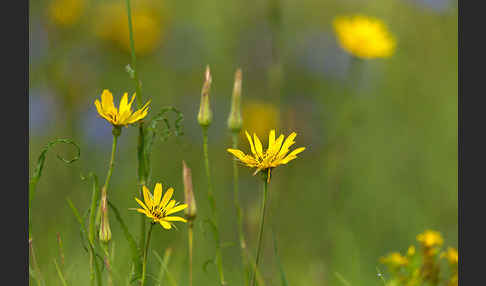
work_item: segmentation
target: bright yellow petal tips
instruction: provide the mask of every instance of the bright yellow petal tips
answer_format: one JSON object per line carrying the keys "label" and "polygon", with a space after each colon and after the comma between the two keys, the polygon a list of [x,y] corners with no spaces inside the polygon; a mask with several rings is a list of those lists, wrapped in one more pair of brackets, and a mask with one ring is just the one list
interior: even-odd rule
{"label": "bright yellow petal tips", "polygon": [[368,17],[360,15],[356,15],[352,16],[340,16],[335,18],[333,22],[333,26],[339,42],[340,46],[345,50],[356,57],[364,59],[383,58],[387,58],[392,56],[395,50],[396,43],[394,38],[389,32],[384,23],[380,20],[372,17]]}
{"label": "bright yellow petal tips", "polygon": [[161,183],[157,183],[154,189],[154,194],[152,195],[147,187],[143,185],[143,193],[144,203],[137,198],[135,198],[136,202],[144,209],[132,209],[144,214],[151,220],[153,224],[158,223],[165,229],[172,229],[172,222],[178,221],[183,222],[188,222],[183,218],[175,216],[168,216],[171,214],[184,210],[188,206],[185,204],[179,204],[174,200],[170,200],[173,194],[174,190],[173,188],[169,188],[164,195],[162,195],[163,191],[162,185]]}
{"label": "bright yellow petal tips", "polygon": [[135,92],[132,97],[129,103],[128,100],[128,93],[124,93],[119,105],[118,109],[115,107],[112,93],[106,89],[102,91],[101,99],[101,103],[97,98],[94,103],[98,113],[100,116],[109,122],[114,126],[124,126],[135,123],[144,118],[148,113],[150,100],[141,108],[134,112],[132,111],[131,106],[136,96]]}
{"label": "bright yellow petal tips", "polygon": [[265,174],[270,174],[271,169],[283,164],[286,164],[297,157],[298,154],[305,150],[305,147],[298,148],[289,153],[289,148],[295,143],[294,140],[297,135],[295,132],[291,133],[284,142],[284,135],[280,135],[276,140],[275,130],[271,130],[268,137],[269,139],[267,150],[264,151],[262,144],[256,134],[253,135],[253,140],[247,131],[244,131],[249,142],[252,155],[250,154],[246,154],[240,150],[229,148],[226,150],[247,166],[251,168],[256,168],[254,175],[263,170]]}

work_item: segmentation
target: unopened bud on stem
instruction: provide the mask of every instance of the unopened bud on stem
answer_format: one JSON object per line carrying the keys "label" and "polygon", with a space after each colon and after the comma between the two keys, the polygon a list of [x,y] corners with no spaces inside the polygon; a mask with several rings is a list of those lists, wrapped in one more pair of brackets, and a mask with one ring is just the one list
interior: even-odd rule
{"label": "unopened bud on stem", "polygon": [[106,193],[106,189],[104,188],[102,189],[101,206],[101,221],[100,226],[99,237],[100,241],[105,242],[109,242],[111,239],[111,232],[108,215],[108,211]]}
{"label": "unopened bud on stem", "polygon": [[242,126],[241,107],[241,90],[242,74],[241,69],[238,69],[235,74],[234,86],[233,91],[232,97],[231,108],[227,123],[228,128],[233,132],[239,132]]}
{"label": "unopened bud on stem", "polygon": [[207,127],[211,124],[212,120],[212,112],[210,108],[209,95],[210,88],[212,79],[211,77],[209,65],[206,67],[205,78],[205,82],[204,82],[201,94],[201,99],[199,111],[198,116],[198,121],[201,126],[206,127]]}
{"label": "unopened bud on stem", "polygon": [[191,170],[186,164],[184,160],[183,163],[183,182],[184,186],[185,202],[188,206],[185,210],[185,214],[187,219],[190,221],[194,220],[197,212],[196,203],[193,191],[192,178]]}

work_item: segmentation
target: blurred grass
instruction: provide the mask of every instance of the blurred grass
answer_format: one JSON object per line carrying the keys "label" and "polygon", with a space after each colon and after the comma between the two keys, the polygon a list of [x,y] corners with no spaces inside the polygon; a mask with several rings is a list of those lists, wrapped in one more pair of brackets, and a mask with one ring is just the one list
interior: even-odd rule
{"label": "blurred grass", "polygon": [[[145,1],[164,16],[160,44],[152,53],[138,56],[138,68],[145,96],[152,98],[152,113],[170,104],[184,112],[185,136],[154,144],[152,177],[174,187],[176,200],[184,200],[180,165],[183,158],[192,169],[199,216],[195,226],[194,278],[196,284],[205,285],[216,281],[215,265],[209,265],[207,274],[201,266],[214,252],[210,233],[204,233],[200,221],[209,215],[202,157],[202,138],[196,119],[205,64],[210,64],[213,78],[211,97],[215,121],[209,130],[210,155],[217,202],[221,206],[220,221],[223,242],[237,242],[235,212],[232,207],[231,158],[224,149],[232,144],[226,125],[235,68],[243,69],[243,103],[258,102],[274,105],[279,112],[279,130],[288,134],[292,129],[299,133],[297,145],[309,147],[297,160],[273,173],[267,222],[278,239],[279,257],[290,285],[343,285],[334,273],[338,273],[353,285],[377,285],[376,268],[379,257],[393,250],[403,250],[427,227],[441,231],[448,246],[457,244],[457,8],[433,9],[417,0],[335,1],[281,1],[281,43],[278,47],[283,70],[280,94],[270,92],[268,71],[272,62],[272,29],[267,18],[266,1],[215,1],[197,2],[175,1]],[[49,285],[59,283],[53,259],[58,259],[57,231],[62,236],[65,259],[64,277],[71,285],[87,285],[88,256],[81,247],[78,226],[65,201],[67,196],[81,211],[89,206],[90,184],[79,179],[91,170],[102,177],[108,165],[111,133],[108,124],[96,116],[93,101],[107,87],[118,99],[124,91],[134,92],[134,85],[123,68],[130,62],[129,54],[114,43],[97,37],[93,29],[99,28],[97,14],[99,5],[118,1],[87,1],[79,20],[70,27],[58,27],[46,15],[47,1],[30,4],[30,102],[29,155],[31,172],[42,147],[51,139],[70,137],[81,146],[81,159],[68,168],[48,154],[43,176],[39,181],[33,211],[33,229],[38,262]],[[350,57],[337,46],[331,24],[334,15],[358,12],[382,18],[397,39],[397,52],[391,59],[364,62],[359,86],[349,80]],[[116,168],[113,174],[111,199],[117,206],[128,225],[138,225],[136,215],[126,209],[133,207],[136,193],[136,129],[124,128],[119,143]],[[186,225],[176,231],[153,231],[153,249],[162,254],[168,246],[173,250],[168,268],[178,285],[187,285]],[[245,216],[245,228],[253,256],[256,243],[260,187],[249,171],[240,168],[240,194]],[[262,267],[268,286],[279,284],[279,272],[271,237],[267,231]],[[112,231],[116,241],[115,263],[120,273],[128,273],[129,252],[119,225],[112,219]],[[224,248],[225,273],[230,285],[240,285],[240,262],[238,246]],[[263,120],[244,127],[267,130],[273,127]],[[54,151],[70,156],[70,147],[56,146]],[[152,256],[152,273],[157,274],[160,266]],[[242,149],[248,149],[246,141],[241,141]]]}

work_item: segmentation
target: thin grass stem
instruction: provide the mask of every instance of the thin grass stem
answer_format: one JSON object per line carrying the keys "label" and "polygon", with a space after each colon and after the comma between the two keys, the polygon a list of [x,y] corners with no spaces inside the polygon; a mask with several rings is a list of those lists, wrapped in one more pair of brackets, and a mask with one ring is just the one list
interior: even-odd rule
{"label": "thin grass stem", "polygon": [[189,221],[188,230],[188,241],[189,261],[189,285],[192,286],[193,284],[193,222],[191,221]]}
{"label": "thin grass stem", "polygon": [[218,269],[220,282],[221,285],[226,285],[224,274],[222,258],[221,247],[219,237],[219,233],[217,213],[217,209],[216,207],[211,178],[209,161],[208,148],[208,138],[207,127],[203,127],[203,150],[205,163],[205,167],[208,183],[208,199],[211,207],[213,218],[213,222],[217,232],[216,239],[216,264]]}
{"label": "thin grass stem", "polygon": [[151,223],[151,224],[148,231],[147,240],[145,246],[143,261],[142,268],[141,286],[144,286],[145,284],[146,271],[147,263],[148,250],[151,237],[151,234],[153,229],[154,223]]}

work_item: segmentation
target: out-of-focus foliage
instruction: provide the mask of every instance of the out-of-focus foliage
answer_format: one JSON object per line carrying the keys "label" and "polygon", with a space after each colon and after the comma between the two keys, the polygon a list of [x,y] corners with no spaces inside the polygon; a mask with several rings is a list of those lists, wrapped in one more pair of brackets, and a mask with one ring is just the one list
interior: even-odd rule
{"label": "out-of-focus foliage", "polygon": [[[208,130],[213,186],[219,210],[219,226],[223,252],[226,279],[230,285],[242,285],[236,219],[232,193],[232,155],[225,151],[231,144],[231,135],[226,126],[230,109],[234,75],[237,68],[242,68],[242,129],[264,138],[273,127],[280,134],[298,133],[298,146],[306,146],[306,151],[284,168],[274,170],[270,187],[261,273],[268,285],[280,284],[280,266],[289,285],[344,285],[342,278],[351,285],[379,285],[376,269],[379,257],[408,245],[423,229],[435,229],[441,232],[447,246],[457,247],[457,2],[444,0],[302,1],[191,1],[132,1],[138,78],[142,81],[143,101],[151,99],[149,117],[166,106],[173,106],[184,114],[184,135],[152,142],[151,180],[175,187],[175,200],[183,202],[182,159],[192,168],[193,190],[198,212],[194,225],[194,285],[210,285],[218,280],[214,264],[203,265],[214,253],[214,240],[203,221],[210,213],[202,152],[202,137],[197,117],[205,66],[210,64],[212,78],[211,95],[212,123]],[[112,137],[110,124],[98,116],[93,102],[107,88],[116,95],[135,92],[135,83],[124,70],[130,59],[125,0],[86,1],[30,1],[29,94],[29,156],[31,173],[43,147],[55,138],[70,138],[80,146],[82,157],[67,168],[53,157],[47,157],[42,179],[38,183],[32,211],[32,226],[37,262],[48,285],[59,282],[54,258],[60,261],[57,233],[62,237],[64,258],[61,268],[69,285],[89,285],[88,255],[81,243],[78,224],[65,200],[69,197],[81,211],[89,208],[92,185],[80,179],[91,171],[103,178],[108,165]],[[332,24],[335,17],[359,14],[380,19],[397,41],[394,53],[390,58],[357,61],[339,45]],[[120,135],[109,196],[128,227],[138,226],[140,216],[131,209],[138,193],[136,164],[137,128],[129,125]],[[187,285],[187,229],[184,224],[173,232],[154,230],[151,245],[161,255],[169,248],[174,250],[167,265],[159,265],[154,255],[149,272],[158,277],[160,267],[165,266],[170,273],[162,272],[164,281],[177,281],[178,285]],[[257,241],[261,187],[248,168],[240,168],[240,193],[248,248],[254,256]],[[116,242],[114,260],[116,285],[126,285],[124,273],[129,273],[130,246],[123,238],[123,229],[114,217],[110,221],[112,240]],[[60,144],[55,151],[68,158],[74,151]],[[440,263],[447,265],[453,256],[446,251]],[[248,152],[250,148],[241,136],[239,149]],[[278,260],[273,247],[272,231],[278,242]],[[416,247],[415,256],[423,256],[423,248]],[[167,112],[171,123],[178,116]]]}

